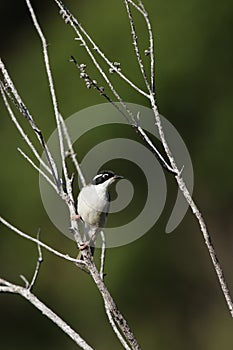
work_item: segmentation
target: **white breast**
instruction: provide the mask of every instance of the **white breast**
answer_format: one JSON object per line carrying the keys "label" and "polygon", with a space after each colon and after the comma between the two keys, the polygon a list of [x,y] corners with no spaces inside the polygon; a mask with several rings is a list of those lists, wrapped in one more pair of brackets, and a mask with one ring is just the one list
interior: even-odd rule
{"label": "white breast", "polygon": [[106,216],[109,210],[109,206],[108,193],[104,187],[100,185],[100,186],[89,185],[82,188],[79,194],[78,199],[78,213],[81,217],[87,224],[97,227],[104,227],[106,220]]}

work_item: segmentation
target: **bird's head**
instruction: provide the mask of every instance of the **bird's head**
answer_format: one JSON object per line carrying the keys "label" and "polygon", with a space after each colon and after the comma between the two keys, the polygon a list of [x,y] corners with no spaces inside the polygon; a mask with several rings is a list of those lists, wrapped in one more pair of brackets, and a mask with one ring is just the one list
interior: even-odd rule
{"label": "bird's head", "polygon": [[108,188],[111,184],[117,180],[119,180],[123,178],[122,176],[118,175],[111,171],[104,171],[106,170],[99,172],[92,180],[92,184],[97,186],[100,185],[105,186],[103,187]]}

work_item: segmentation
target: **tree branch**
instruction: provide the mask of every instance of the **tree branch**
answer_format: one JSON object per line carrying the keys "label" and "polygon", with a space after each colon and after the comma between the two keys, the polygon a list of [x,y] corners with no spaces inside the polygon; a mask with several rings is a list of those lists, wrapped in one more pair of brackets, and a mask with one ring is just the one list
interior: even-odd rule
{"label": "tree branch", "polygon": [[83,260],[76,259],[71,257],[67,254],[60,253],[60,252],[52,248],[39,240],[28,235],[17,228],[11,224],[6,220],[4,218],[0,217],[0,222],[11,230],[16,233],[20,236],[29,240],[44,248],[57,256],[66,260],[74,263],[78,263],[83,265],[87,265],[86,264]]}
{"label": "tree branch", "polygon": [[[36,135],[44,151],[53,177],[59,192],[59,193],[63,194],[63,188],[62,190],[61,180],[58,173],[56,165],[52,156],[45,142],[43,135],[41,131],[36,124],[28,109],[26,107],[18,93],[5,67],[1,59],[0,60],[0,69],[2,74],[3,80],[1,83],[1,85],[7,93],[10,98],[16,107],[29,123],[33,131]],[[21,132],[20,128],[17,129],[22,133]],[[8,108],[6,109],[10,112]],[[10,113],[10,114],[12,118],[12,114]]]}
{"label": "tree branch", "polygon": [[32,304],[54,323],[65,333],[78,345],[85,350],[94,350],[91,346],[87,344],[85,340],[76,332],[64,321],[56,314],[36,297],[35,295],[31,293],[30,288],[26,288],[18,285],[13,284],[1,278],[0,279],[0,292],[10,293],[14,294],[18,294],[27,300]]}
{"label": "tree branch", "polygon": [[[36,281],[37,277],[39,273],[39,271],[41,264],[43,261],[42,252],[40,244],[37,244],[38,252],[38,257],[36,266],[33,277],[29,286],[28,289],[31,291]],[[37,235],[37,239],[39,242],[40,238],[40,230],[39,228]]]}
{"label": "tree branch", "polygon": [[125,5],[128,16],[131,29],[131,33],[132,35],[134,48],[137,59],[141,72],[143,78],[149,94],[151,94],[151,87],[147,78],[147,77],[143,62],[140,52],[138,44],[137,36],[134,22],[129,5],[129,1],[128,0],[124,0]]}
{"label": "tree branch", "polygon": [[19,148],[17,148],[19,152],[29,163],[30,164],[40,173],[51,186],[55,191],[57,194],[58,192],[58,190],[56,186],[52,180],[41,170],[42,169],[38,167],[27,155]]}
{"label": "tree branch", "polygon": [[15,125],[21,135],[26,143],[27,143],[29,147],[37,159],[40,163],[45,169],[46,171],[52,175],[51,169],[47,166],[47,165],[42,159],[31,141],[22,128],[14,114],[9,104],[4,90],[4,86],[2,82],[0,80],[0,89],[4,103],[7,109],[12,121]]}
{"label": "tree branch", "polygon": [[83,187],[84,186],[86,185],[86,182],[80,166],[78,162],[76,157],[76,153],[74,151],[71,139],[69,134],[64,120],[61,114],[59,114],[61,124],[64,137],[67,143],[68,148],[67,155],[70,156],[72,161],[74,165],[78,175],[80,178]]}

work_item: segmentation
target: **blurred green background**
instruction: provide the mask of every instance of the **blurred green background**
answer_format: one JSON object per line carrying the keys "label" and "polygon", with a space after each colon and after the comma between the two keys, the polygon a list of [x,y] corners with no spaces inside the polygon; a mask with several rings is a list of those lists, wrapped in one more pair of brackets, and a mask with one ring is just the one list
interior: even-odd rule
{"label": "blurred green background", "polygon": [[[208,0],[148,1],[144,3],[150,15],[155,35],[156,69],[156,86],[160,112],[170,120],[182,136],[190,152],[194,167],[195,181],[194,196],[206,219],[220,260],[231,291],[233,291],[233,243],[232,230],[233,188],[232,184],[233,168],[232,156],[233,104],[232,100],[233,52],[232,38],[233,28],[233,3],[229,0],[218,2]],[[156,225],[144,237],[129,245],[108,250],[106,264],[106,283],[122,312],[128,321],[143,349],[204,350],[232,349],[233,344],[232,320],[228,311],[197,224],[189,211],[174,233],[165,234],[165,227],[175,200],[176,188],[171,176],[167,174],[168,192],[166,207]],[[41,239],[57,249],[75,256],[76,252],[75,243],[59,233],[49,220],[41,202],[38,184],[38,175],[17,151],[17,147],[27,148],[11,121],[3,104],[0,100],[1,119],[0,136],[1,170],[0,175],[1,190],[0,203],[1,215],[22,230],[35,236],[40,226]],[[37,296],[61,316],[96,349],[121,349],[106,319],[101,298],[90,278],[71,264],[65,262],[44,251],[44,260],[34,291]],[[23,0],[15,2],[1,2],[1,55],[21,95],[47,139],[55,127],[48,87],[39,40]],[[79,77],[79,73],[69,61],[70,55],[74,55],[79,61],[89,63],[82,49],[74,39],[74,33],[61,19],[53,1],[46,2],[32,1],[48,42],[54,79],[61,112],[66,117],[77,111],[89,106],[105,102],[94,90],[87,90]],[[93,0],[84,1],[72,0],[66,3],[111,60],[121,62],[122,70],[142,87],[142,82],[132,50],[130,32],[123,1]],[[42,349],[72,350],[78,347],[53,324],[19,296],[0,294],[1,323],[0,332],[1,348],[5,350],[24,349]],[[16,235],[1,225],[0,246],[0,276],[16,283],[21,283],[20,273],[31,279],[37,258],[37,247]],[[125,101],[148,105],[144,99],[114,77]],[[142,33],[140,44],[143,49],[147,48],[144,22],[137,16],[137,30]],[[80,154],[84,154],[90,148],[87,134],[86,139],[80,147]],[[106,137],[102,129],[98,139]],[[125,166],[118,163],[119,169],[126,171]],[[94,69],[88,70],[94,76]]]}

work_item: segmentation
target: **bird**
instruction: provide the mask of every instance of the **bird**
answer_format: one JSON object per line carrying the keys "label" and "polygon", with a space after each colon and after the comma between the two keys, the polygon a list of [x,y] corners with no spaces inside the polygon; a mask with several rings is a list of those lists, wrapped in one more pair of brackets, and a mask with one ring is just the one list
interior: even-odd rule
{"label": "bird", "polygon": [[85,230],[85,242],[80,245],[79,249],[82,250],[86,248],[89,244],[91,246],[91,250],[92,256],[94,253],[94,243],[96,239],[98,234],[105,226],[110,206],[110,201],[109,188],[114,182],[118,180],[123,179],[123,176],[117,175],[112,171],[108,170],[103,170],[98,173],[94,177],[90,183],[83,187],[79,193],[77,200],[77,214],[76,219],[80,219],[84,222]]}

